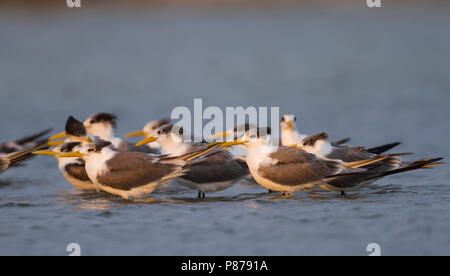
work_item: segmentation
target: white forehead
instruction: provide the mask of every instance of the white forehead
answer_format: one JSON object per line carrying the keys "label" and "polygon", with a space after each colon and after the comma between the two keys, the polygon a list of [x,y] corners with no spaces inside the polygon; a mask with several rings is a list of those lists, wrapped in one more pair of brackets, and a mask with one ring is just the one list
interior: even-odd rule
{"label": "white forehead", "polygon": [[286,113],[288,114],[284,114],[283,117],[286,121],[292,121],[294,120],[296,116],[295,115],[291,113]]}
{"label": "white forehead", "polygon": [[[156,130],[159,123],[159,121],[155,120],[153,121],[151,121],[147,123],[144,127],[144,130]],[[156,129],[153,129],[154,128]]]}

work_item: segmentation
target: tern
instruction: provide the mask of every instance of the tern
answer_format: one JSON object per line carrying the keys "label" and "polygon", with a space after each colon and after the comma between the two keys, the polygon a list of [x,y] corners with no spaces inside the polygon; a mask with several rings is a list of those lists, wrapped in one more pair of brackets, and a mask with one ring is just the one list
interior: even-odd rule
{"label": "tern", "polygon": [[82,159],[77,157],[65,158],[58,158],[58,155],[72,152],[81,150],[83,146],[83,142],[67,142],[56,147],[50,150],[42,150],[33,152],[33,154],[40,155],[48,155],[57,158],[58,162],[58,168],[60,172],[67,181],[77,188],[83,190],[98,190],[96,186],[92,182],[86,172],[85,167],[85,161]]}
{"label": "tern", "polygon": [[32,146],[26,149],[16,151],[8,153],[0,153],[0,174],[10,168],[22,166],[24,161],[29,159],[33,157],[32,153],[33,151],[48,147],[47,142],[47,140],[43,140],[43,141]]}
{"label": "tern", "polygon": [[48,147],[47,143],[48,139],[43,137],[51,131],[51,129],[48,129],[41,132],[12,141],[8,142],[0,143],[0,173],[10,168],[22,166],[24,161],[33,157],[32,153],[33,151]]}
{"label": "tern", "polygon": [[[237,158],[229,152],[221,148],[215,148],[212,155],[204,158],[204,162],[191,167],[189,171],[175,181],[181,185],[198,191],[198,198],[204,198],[206,193],[217,192],[228,188],[240,180],[249,176],[249,171],[245,161]],[[150,137],[142,141],[138,145],[156,141],[161,145],[162,153],[171,156],[178,156],[201,150],[209,147],[203,143],[187,142],[183,140],[183,128],[179,128],[176,132],[173,124],[168,124],[160,127],[154,137]]]}
{"label": "tern", "polygon": [[89,144],[85,146],[79,151],[58,155],[57,158],[71,158],[75,157],[84,159],[86,163],[85,167],[88,175],[97,188],[109,193],[121,196],[125,199],[136,198],[152,193],[159,186],[185,174],[189,169],[192,164],[197,164],[203,162],[195,160],[210,151],[213,147],[187,155],[179,157],[173,157],[149,155],[139,152],[120,152],[116,150],[111,146],[111,142],[99,139],[94,143]]}
{"label": "tern", "polygon": [[44,140],[47,141],[47,138],[42,138],[49,133],[52,129],[48,129],[41,132],[21,138],[14,141],[0,143],[0,154],[7,154],[17,152],[41,145],[44,141]]}
{"label": "tern", "polygon": [[[280,125],[281,129],[281,146],[294,146],[301,145],[302,141],[310,135],[300,134],[296,127],[297,118],[294,114],[288,113],[282,116]],[[368,152],[376,154],[380,154],[385,152],[401,144],[398,142],[367,149]],[[333,142],[332,143],[333,146],[338,146],[346,144],[351,138],[346,138],[341,140]]]}
{"label": "tern", "polygon": [[[159,128],[164,125],[172,123],[170,122],[172,121],[168,118],[164,118],[159,120],[154,120],[147,123],[142,130],[137,131],[126,134],[125,137],[129,138],[134,137],[142,137],[149,138],[155,136]],[[160,148],[159,143],[155,142],[151,142],[146,145],[153,150],[160,150]]]}
{"label": "tern", "polygon": [[[133,143],[130,143],[119,138],[114,136],[114,131],[117,126],[117,116],[111,113],[97,113],[87,118],[83,123],[84,126],[88,134],[101,139],[111,142],[114,148],[120,151],[142,151],[148,153],[158,153],[154,150],[152,150],[145,148],[135,148]],[[68,137],[66,132],[62,132],[55,135],[49,139],[54,140]]]}
{"label": "tern", "polygon": [[[298,148],[302,149],[319,157],[324,158],[339,160],[346,162],[351,162],[374,158],[378,155],[360,147],[350,146],[333,146],[329,139],[329,136],[325,133],[320,133],[308,137],[303,140]],[[418,160],[411,162],[405,162],[399,157],[413,153],[400,153],[398,154],[388,154],[389,158],[382,160],[377,169],[372,170],[375,174],[370,179],[375,180],[379,178],[381,173],[383,176],[424,168],[429,168],[443,163],[439,161],[443,158],[435,158]],[[379,176],[378,178],[374,177]]]}
{"label": "tern", "polygon": [[317,186],[330,190],[338,191],[342,193],[355,189],[363,181],[373,175],[372,171],[361,168],[388,158],[388,156],[380,156],[375,158],[348,163],[338,160],[324,159],[300,149],[289,147],[281,147],[271,144],[270,128],[260,128],[256,130],[247,132],[241,139],[234,142],[224,143],[220,146],[229,146],[239,144],[245,145],[247,149],[246,161],[252,175],[257,183],[272,191],[278,191],[284,194],[290,194]]}

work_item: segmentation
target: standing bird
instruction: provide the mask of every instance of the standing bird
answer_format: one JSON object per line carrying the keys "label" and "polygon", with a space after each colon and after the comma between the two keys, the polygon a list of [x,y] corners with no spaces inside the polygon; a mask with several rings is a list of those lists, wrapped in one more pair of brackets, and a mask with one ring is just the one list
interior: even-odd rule
{"label": "standing bird", "polygon": [[[298,130],[296,125],[297,119],[294,114],[289,113],[284,115],[283,114],[280,125],[281,129],[281,146],[295,146],[300,145],[304,139],[308,137],[308,135],[300,134]],[[380,154],[385,152],[401,144],[398,142],[367,149],[368,152],[376,154]],[[344,139],[330,143],[334,146],[338,146],[346,144],[351,138],[344,138]]]}
{"label": "standing bird", "polygon": [[284,146],[290,146],[299,144],[304,138],[308,137],[308,135],[302,134],[299,133],[296,126],[297,119],[295,115],[290,113],[287,113],[282,116],[280,124],[281,130],[281,145]]}
{"label": "standing bird", "polygon": [[282,192],[284,194],[289,194],[319,186],[325,189],[337,191],[343,193],[355,189],[365,179],[370,176],[370,172],[362,167],[389,158],[384,156],[371,159],[348,163],[337,160],[324,159],[296,148],[290,147],[281,147],[270,144],[270,129],[266,128],[259,128],[261,129],[247,132],[240,141],[229,143],[223,143],[222,146],[228,146],[238,144],[244,144],[247,148],[247,152],[246,161],[253,177],[258,183],[269,190]]}
{"label": "standing bird", "polygon": [[68,153],[79,150],[85,145],[93,142],[93,140],[89,137],[86,129],[83,123],[70,115],[66,122],[65,131],[49,138],[53,140],[55,139],[66,138],[65,141],[54,141],[49,143],[50,146],[57,146],[51,150],[45,150],[33,152],[33,154],[40,155],[47,155],[55,157],[58,161],[58,169],[68,182],[74,186],[82,190],[95,190],[97,189],[90,180],[85,169],[85,162],[83,159],[75,157],[71,158],[58,158],[59,154]]}
{"label": "standing bird", "polygon": [[[202,163],[190,167],[189,171],[175,181],[181,185],[198,191],[198,198],[204,198],[206,193],[221,191],[230,187],[235,183],[249,175],[248,167],[243,160],[237,158],[227,151],[220,148],[214,148],[211,155],[204,157]],[[203,143],[196,143],[183,141],[183,129],[181,128],[176,132],[173,124],[168,124],[160,127],[156,133],[156,137],[149,137],[138,144],[141,145],[149,142],[158,141],[162,149],[162,153],[171,156],[176,156],[188,154],[193,152],[205,150],[209,147]]]}
{"label": "standing bird", "polygon": [[97,113],[87,118],[84,122],[84,124],[89,134],[99,138],[106,141],[110,141],[115,149],[119,151],[135,151],[147,153],[159,153],[158,149],[153,149],[145,147],[141,147],[139,148],[135,147],[133,143],[128,142],[114,135],[114,131],[117,126],[117,116],[111,113]]}
{"label": "standing bird", "polygon": [[192,160],[208,152],[211,148],[188,155],[173,158],[164,156],[159,157],[137,152],[121,152],[114,150],[111,146],[111,142],[98,139],[95,143],[89,144],[84,147],[79,151],[58,155],[59,158],[73,157],[82,158],[86,161],[86,172],[93,183],[100,189],[106,192],[120,196],[126,199],[140,197],[144,195],[152,193],[158,186],[168,182],[184,174],[189,170],[190,166],[201,161]]}
{"label": "standing bird", "polygon": [[[328,135],[325,133],[321,133],[307,137],[303,140],[299,147],[300,148],[319,157],[324,158],[339,160],[346,162],[353,162],[377,157],[378,155],[368,151],[363,148],[352,146],[333,146],[330,141]],[[400,157],[412,153],[401,153],[399,154],[390,154],[388,159],[380,161],[380,163],[371,165],[372,166],[376,166],[378,167],[372,170],[373,174],[370,179],[375,180],[383,176],[414,170],[422,168],[427,168],[438,165],[443,163],[437,163],[443,158],[436,158],[419,160],[412,162],[403,162]],[[419,166],[420,163],[423,166]]]}
{"label": "standing bird", "polygon": [[83,190],[97,190],[97,188],[92,182],[86,172],[85,167],[85,162],[83,159],[75,157],[67,158],[59,158],[58,155],[63,154],[69,153],[81,150],[83,146],[83,142],[67,142],[56,147],[51,150],[42,150],[33,152],[33,154],[40,155],[47,155],[55,157],[58,161],[58,168],[60,172],[67,181],[77,188]]}

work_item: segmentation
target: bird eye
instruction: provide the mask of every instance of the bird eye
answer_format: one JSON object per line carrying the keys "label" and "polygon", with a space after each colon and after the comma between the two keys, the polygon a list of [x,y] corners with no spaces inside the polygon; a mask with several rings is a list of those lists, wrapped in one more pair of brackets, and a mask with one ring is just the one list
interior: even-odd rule
{"label": "bird eye", "polygon": [[161,134],[163,132],[160,130],[156,133]]}
{"label": "bird eye", "polygon": [[285,117],[282,117],[281,121],[284,122],[285,122]]}
{"label": "bird eye", "polygon": [[294,117],[294,121],[297,121],[297,117]]}

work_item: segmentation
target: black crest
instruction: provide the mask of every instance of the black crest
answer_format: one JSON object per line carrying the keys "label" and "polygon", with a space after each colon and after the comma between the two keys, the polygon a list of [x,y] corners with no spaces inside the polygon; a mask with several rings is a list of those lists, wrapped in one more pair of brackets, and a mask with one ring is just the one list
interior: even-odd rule
{"label": "black crest", "polygon": [[308,137],[303,140],[303,145],[306,146],[314,146],[314,144],[318,141],[325,140],[329,140],[329,136],[325,133],[320,133],[318,134],[312,135]]}
{"label": "black crest", "polygon": [[95,151],[98,152],[99,152],[104,148],[111,145],[111,142],[100,139],[97,139],[95,142]]}
{"label": "black crest", "polygon": [[109,113],[99,113],[94,115],[93,115],[90,121],[90,124],[101,123],[110,123],[114,129],[117,125],[117,116],[113,114]]}
{"label": "black crest", "polygon": [[184,131],[182,127],[176,126],[172,124],[166,124],[162,126],[158,132],[158,134],[163,135],[165,135],[171,133],[174,128],[179,128],[179,132],[178,130],[179,135],[183,135]]}
{"label": "black crest", "polygon": [[164,118],[160,120],[159,119],[157,126],[157,128],[162,127],[160,126],[166,125],[171,123],[171,119],[169,118]]}
{"label": "black crest", "polygon": [[82,137],[87,136],[87,132],[82,122],[79,121],[72,116],[70,116],[66,123],[66,125],[65,130],[67,134],[73,136]]}
{"label": "black crest", "polygon": [[61,148],[61,152],[64,153],[73,152],[73,149],[76,147],[81,145],[81,143],[79,142],[71,142],[63,144]]}

